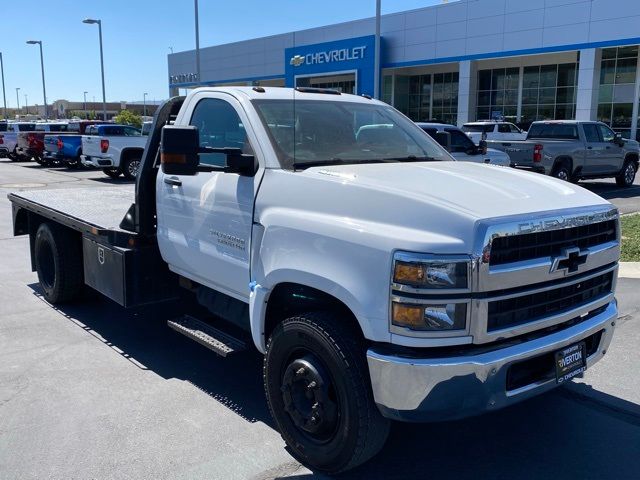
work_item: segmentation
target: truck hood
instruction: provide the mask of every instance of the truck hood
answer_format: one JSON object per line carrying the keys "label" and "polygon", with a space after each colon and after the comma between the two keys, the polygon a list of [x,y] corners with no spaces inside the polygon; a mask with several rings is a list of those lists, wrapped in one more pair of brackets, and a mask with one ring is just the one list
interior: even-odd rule
{"label": "truck hood", "polygon": [[550,177],[509,168],[463,162],[431,162],[429,163],[370,164],[343,166],[320,167],[307,170],[307,174],[341,178],[344,182],[393,195],[400,201],[404,198],[440,206],[444,209],[472,218],[479,219],[604,204],[609,202],[579,186]]}
{"label": "truck hood", "polygon": [[546,176],[493,165],[451,161],[443,162],[372,164],[312,167],[300,172],[267,169],[256,206],[256,215],[259,223],[284,228],[297,218],[301,225],[300,230],[326,235],[329,231],[359,244],[370,243],[372,247],[436,253],[473,253],[477,226],[481,220],[520,215],[531,221],[536,215],[554,211],[608,204],[604,199],[580,187]]}

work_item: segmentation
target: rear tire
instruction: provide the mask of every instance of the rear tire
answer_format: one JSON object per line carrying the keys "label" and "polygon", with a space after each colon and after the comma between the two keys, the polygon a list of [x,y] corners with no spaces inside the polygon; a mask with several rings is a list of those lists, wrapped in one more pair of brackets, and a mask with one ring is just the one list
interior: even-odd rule
{"label": "rear tire", "polygon": [[103,171],[106,175],[113,179],[117,179],[120,175],[122,173],[120,169],[118,168],[107,168],[103,169]]}
{"label": "rear tire", "polygon": [[57,304],[69,302],[77,298],[82,291],[83,283],[83,269],[82,250],[78,240],[78,236],[72,231],[58,225],[47,223],[42,223],[37,230],[34,244],[35,264],[38,278],[46,300],[53,304]]}
{"label": "rear tire", "polygon": [[369,460],[382,448],[388,435],[390,422],[381,415],[373,399],[365,353],[366,348],[360,332],[342,319],[328,313],[315,312],[286,319],[275,328],[268,341],[264,364],[264,382],[268,406],[282,436],[296,458],[302,463],[316,470],[333,474],[351,469]]}
{"label": "rear tire", "polygon": [[616,178],[616,184],[621,187],[629,187],[633,185],[637,171],[636,163],[630,160],[626,160],[624,165],[620,174]]}
{"label": "rear tire", "polygon": [[572,175],[569,164],[567,162],[563,162],[556,166],[553,171],[552,176],[561,180],[563,180],[568,182],[572,182]]}
{"label": "rear tire", "polygon": [[128,180],[135,180],[141,163],[141,159],[137,157],[127,157],[123,162],[121,167],[124,177]]}

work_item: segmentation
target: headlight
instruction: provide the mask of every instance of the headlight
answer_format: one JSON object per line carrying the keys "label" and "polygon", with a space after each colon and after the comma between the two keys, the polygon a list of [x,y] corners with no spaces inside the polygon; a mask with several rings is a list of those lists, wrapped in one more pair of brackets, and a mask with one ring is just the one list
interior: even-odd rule
{"label": "headlight", "polygon": [[405,285],[420,289],[467,289],[469,284],[468,279],[469,261],[468,257],[458,259],[448,258],[438,258],[434,256],[422,256],[400,253],[396,253],[394,260],[393,283]]}
{"label": "headlight", "polygon": [[434,304],[410,304],[394,301],[392,304],[392,323],[397,326],[419,331],[445,331],[466,330],[467,303]]}

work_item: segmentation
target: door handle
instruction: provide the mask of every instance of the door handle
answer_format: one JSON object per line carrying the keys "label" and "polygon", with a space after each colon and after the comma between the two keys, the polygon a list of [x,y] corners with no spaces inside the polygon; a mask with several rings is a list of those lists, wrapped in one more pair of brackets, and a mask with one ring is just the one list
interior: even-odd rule
{"label": "door handle", "polygon": [[174,186],[181,186],[182,184],[181,180],[176,177],[164,177],[164,183]]}
{"label": "door handle", "polygon": [[592,146],[588,146],[587,148],[588,150],[592,150],[594,148]]}

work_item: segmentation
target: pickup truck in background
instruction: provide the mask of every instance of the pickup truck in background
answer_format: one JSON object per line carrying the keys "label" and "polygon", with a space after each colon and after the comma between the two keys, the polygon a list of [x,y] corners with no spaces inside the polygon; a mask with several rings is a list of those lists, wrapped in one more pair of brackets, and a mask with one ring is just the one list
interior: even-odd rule
{"label": "pickup truck in background", "polygon": [[640,151],[640,145],[637,141],[624,139],[603,123],[587,121],[544,121],[532,123],[527,135],[527,139],[523,141],[487,141],[488,146],[506,152],[511,158],[512,167],[550,175],[563,180],[576,182],[582,179],[607,178],[615,177],[617,185],[627,187],[633,184],[638,167]]}
{"label": "pickup truck in background", "polygon": [[126,179],[132,180],[136,177],[146,142],[148,137],[141,134],[141,130],[128,125],[96,125],[87,127],[86,134],[82,138],[82,150],[81,161],[84,166],[100,168],[108,176],[115,179],[123,174]]}
{"label": "pickup truck in background", "polygon": [[[29,235],[32,270],[36,270],[44,298],[54,305],[79,299],[85,284],[128,308],[170,301],[188,315],[166,319],[171,328],[226,358],[252,346],[264,355],[263,379],[268,407],[293,456],[312,469],[333,474],[353,468],[374,456],[384,446],[392,419],[415,422],[457,419],[503,408],[565,384],[601,359],[609,347],[618,317],[615,290],[620,250],[620,229],[617,209],[604,199],[580,187],[514,169],[456,161],[424,131],[392,107],[374,99],[324,89],[255,87],[203,87],[167,101],[158,109],[133,188],[72,189],[42,189],[11,193],[14,235]],[[189,297],[211,313],[190,317]],[[437,441],[426,430],[424,444]],[[249,374],[244,381],[259,381]]]}
{"label": "pickup truck in background", "polygon": [[68,123],[36,123],[34,131],[20,131],[17,136],[17,143],[16,152],[17,156],[23,160],[29,160],[33,159],[38,163],[42,165],[46,165],[45,161],[44,138],[46,133],[53,132],[66,132],[68,128]]}
{"label": "pickup truck in background", "polygon": [[59,163],[64,165],[71,169],[75,169],[81,166],[82,144],[82,137],[85,133],[87,128],[92,125],[104,124],[106,122],[95,120],[83,120],[75,122],[69,122],[66,134],[48,134],[44,136],[44,163]]}
{"label": "pickup truck in background", "polygon": [[443,132],[448,134],[448,141],[445,147],[456,160],[503,166],[510,166],[510,156],[499,150],[486,148],[486,143],[477,146],[461,129],[453,125],[434,123],[417,122],[417,125],[433,138],[439,141],[438,132]]}
{"label": "pickup truck in background", "polygon": [[527,134],[514,124],[509,122],[487,121],[466,122],[461,129],[477,144],[482,140],[492,140],[511,141],[525,140]]}
{"label": "pickup truck in background", "polygon": [[0,144],[0,149],[4,152],[2,153],[13,161],[19,161],[23,159],[22,157],[18,155],[17,149],[18,139],[18,133],[25,132],[34,131],[36,127],[36,124],[32,122],[2,122],[2,128],[7,130],[2,131],[2,144]]}

